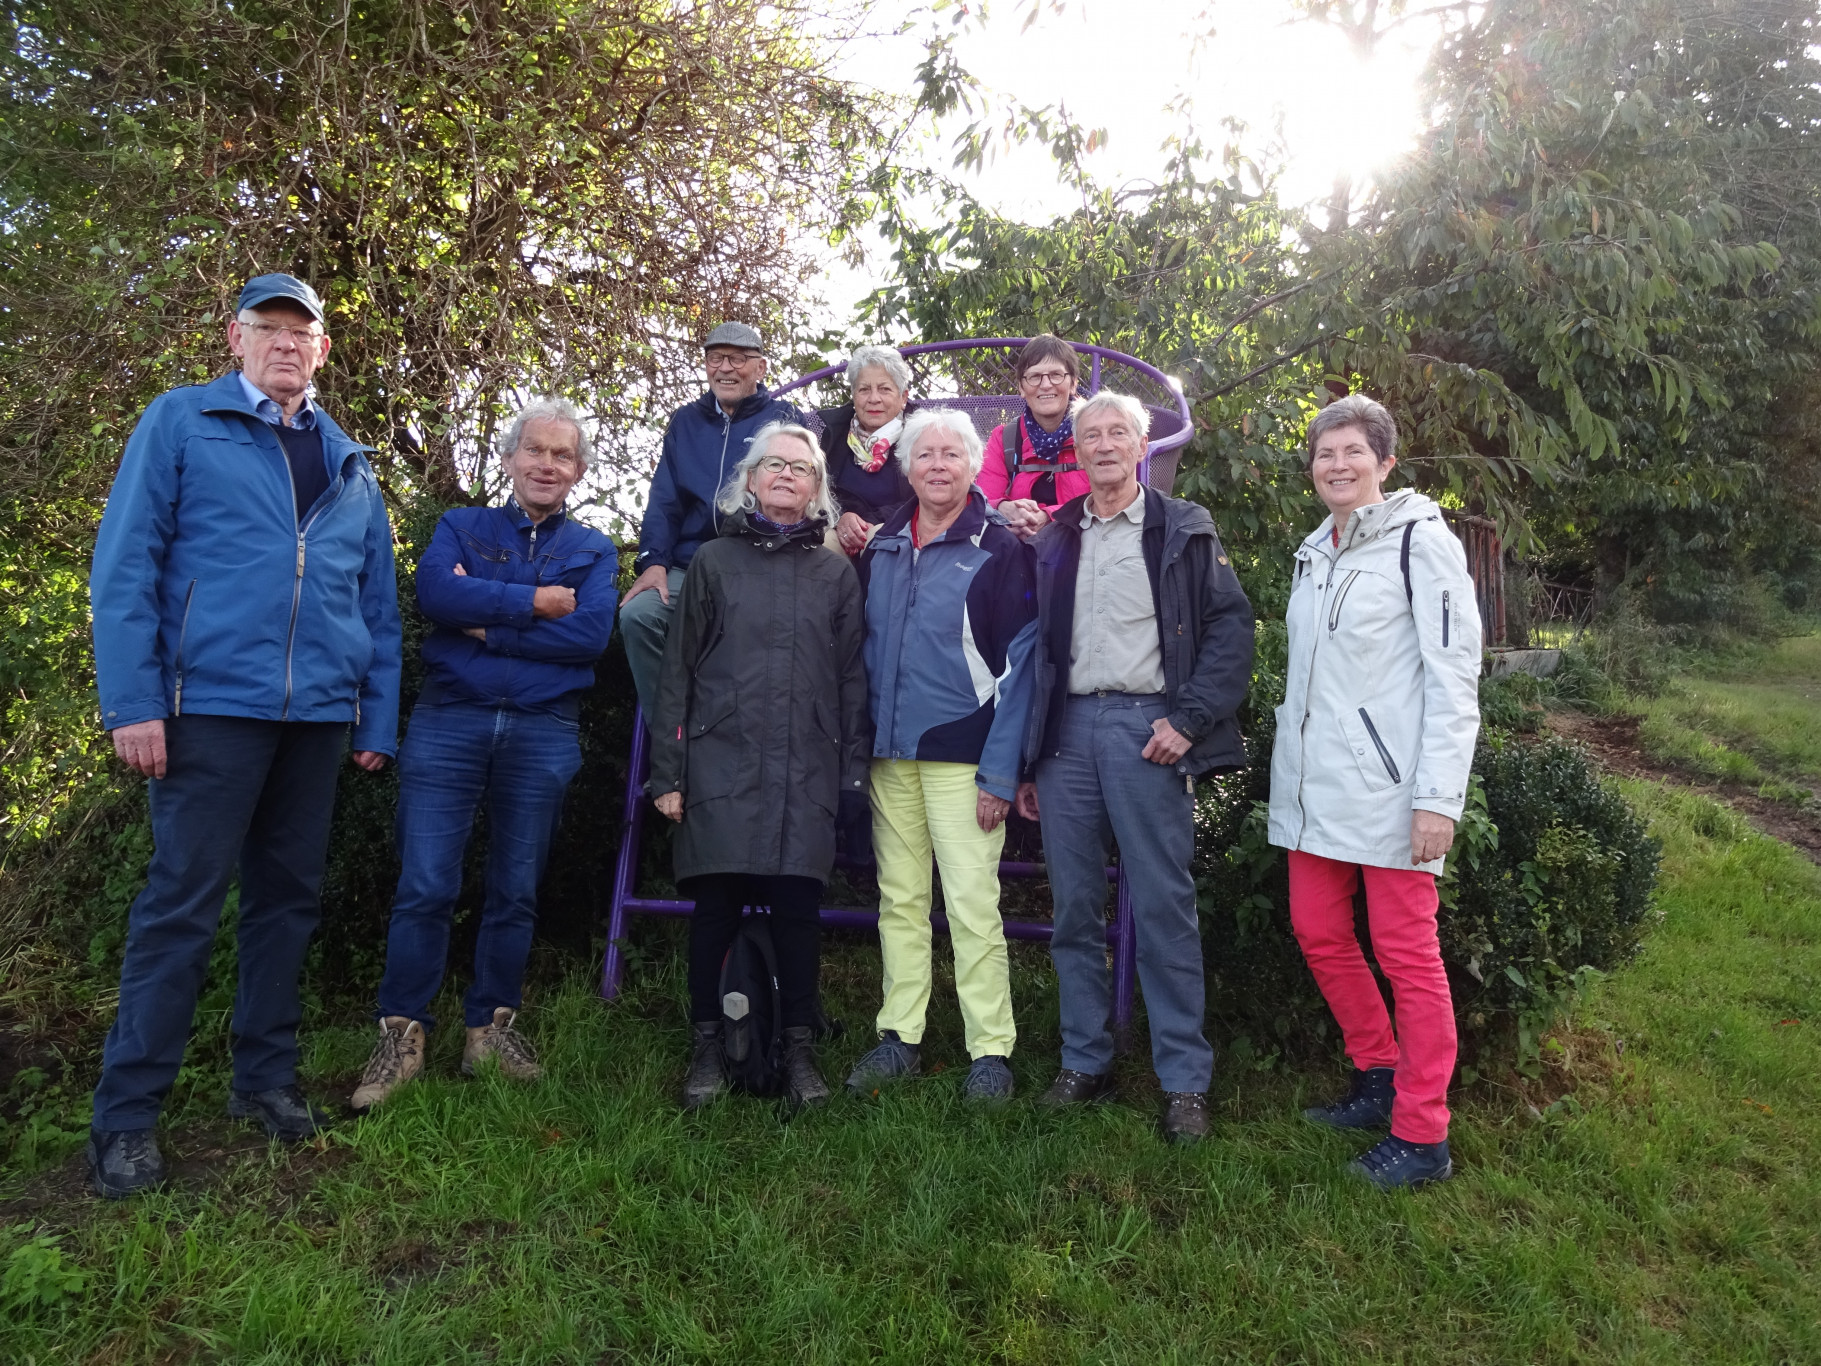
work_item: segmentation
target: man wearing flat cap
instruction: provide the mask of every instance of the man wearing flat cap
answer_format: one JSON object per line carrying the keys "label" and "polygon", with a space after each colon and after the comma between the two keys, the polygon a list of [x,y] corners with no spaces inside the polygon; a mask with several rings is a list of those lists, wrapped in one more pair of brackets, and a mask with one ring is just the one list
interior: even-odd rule
{"label": "man wearing flat cap", "polygon": [[718,534],[717,494],[746,452],[747,442],[760,427],[776,421],[801,423],[801,416],[790,403],[772,397],[762,383],[768,364],[760,332],[744,323],[727,322],[711,331],[703,344],[708,393],[674,412],[666,429],[641,528],[636,580],[621,601],[621,632],[639,698],[648,719],[653,715],[666,637],[675,600],[690,561],[701,545]]}
{"label": "man wearing flat cap", "polygon": [[154,847],[145,887],[130,909],[116,1020],[106,1042],[88,1153],[96,1193],[118,1199],[161,1181],[164,1167],[152,1130],[180,1068],[229,883],[238,871],[238,990],[230,1032],[234,1072],[228,1111],[289,1142],[309,1137],[328,1120],[295,1085],[300,968],[316,924],[340,757],[371,773],[395,753],[401,643],[389,521],[365,452],[309,396],[311,378],[331,349],[317,292],[290,274],[249,279],[227,328],[227,344],[241,366],[208,384],[174,389],[153,400],[131,435],[99,529],[90,582],[101,718],[122,761],[147,778]]}

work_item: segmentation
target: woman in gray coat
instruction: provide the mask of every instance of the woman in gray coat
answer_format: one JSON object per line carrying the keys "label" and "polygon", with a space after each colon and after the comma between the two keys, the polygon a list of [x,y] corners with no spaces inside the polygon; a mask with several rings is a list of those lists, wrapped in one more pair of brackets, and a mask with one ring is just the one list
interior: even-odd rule
{"label": "woman in gray coat", "polygon": [[798,1105],[826,1101],[828,1090],[815,1065],[813,1035],[819,964],[819,903],[834,858],[836,815],[865,820],[869,745],[864,606],[857,576],[848,559],[823,544],[834,515],[824,458],[813,435],[802,427],[776,422],[758,431],[717,501],[727,520],[691,563],[667,642],[660,683],[650,790],[661,813],[681,824],[673,850],[678,889],[694,899],[688,968],[695,1050],[681,1100],[687,1109],[704,1105],[728,1088],[720,1028],[719,973],[747,905],[769,905],[778,969],[789,1098]]}

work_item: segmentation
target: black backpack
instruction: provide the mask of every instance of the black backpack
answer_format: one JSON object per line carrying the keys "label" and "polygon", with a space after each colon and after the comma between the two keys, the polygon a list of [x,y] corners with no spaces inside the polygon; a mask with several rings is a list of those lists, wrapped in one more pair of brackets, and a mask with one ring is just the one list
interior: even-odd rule
{"label": "black backpack", "polygon": [[[735,1088],[760,1096],[775,1096],[784,1090],[782,1012],[775,951],[770,932],[770,914],[746,914],[723,962],[719,985],[723,1010],[723,1040],[730,1081]],[[817,999],[814,1022],[818,1039],[833,1038],[842,1032],[841,1024],[828,1018]]]}

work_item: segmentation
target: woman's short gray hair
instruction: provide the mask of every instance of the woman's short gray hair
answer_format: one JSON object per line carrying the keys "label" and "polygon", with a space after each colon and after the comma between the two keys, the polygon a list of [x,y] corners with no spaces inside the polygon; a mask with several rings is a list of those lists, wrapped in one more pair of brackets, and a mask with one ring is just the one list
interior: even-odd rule
{"label": "woman's short gray hair", "polygon": [[968,456],[971,475],[978,476],[982,466],[984,443],[971,418],[960,410],[946,407],[924,406],[907,419],[895,449],[902,469],[908,474],[911,468],[911,458],[917,444],[925,434],[937,430],[949,432],[960,439]]}
{"label": "woman's short gray hair", "polygon": [[875,367],[883,369],[901,394],[907,392],[911,381],[911,368],[896,349],[875,345],[866,345],[857,348],[852,352],[847,363],[846,376],[850,386],[857,383],[865,369]]}
{"label": "woman's short gray hair", "polygon": [[577,434],[577,457],[583,473],[590,468],[593,458],[593,445],[580,413],[571,402],[557,397],[536,398],[520,410],[508,428],[498,447],[502,462],[510,459],[517,451],[521,443],[525,426],[532,421],[563,421],[573,426]]}
{"label": "woman's short gray hair", "polygon": [[717,508],[725,514],[757,511],[758,503],[749,486],[752,475],[778,441],[795,439],[807,447],[816,470],[817,484],[805,512],[805,518],[813,519],[819,516],[832,526],[839,514],[831,494],[825,459],[815,434],[803,426],[779,420],[762,426],[750,440],[746,453],[734,468],[715,500]]}
{"label": "woman's short gray hair", "polygon": [[1073,427],[1077,432],[1090,413],[1102,409],[1111,409],[1125,417],[1138,437],[1142,453],[1147,444],[1151,415],[1142,403],[1132,396],[1107,390],[1102,390],[1076,404],[1072,413]]}
{"label": "woman's short gray hair", "polygon": [[1360,427],[1379,464],[1383,465],[1395,455],[1398,429],[1391,414],[1384,406],[1358,393],[1334,400],[1318,412],[1307,426],[1305,468],[1312,467],[1317,442],[1323,436],[1339,428],[1353,426]]}

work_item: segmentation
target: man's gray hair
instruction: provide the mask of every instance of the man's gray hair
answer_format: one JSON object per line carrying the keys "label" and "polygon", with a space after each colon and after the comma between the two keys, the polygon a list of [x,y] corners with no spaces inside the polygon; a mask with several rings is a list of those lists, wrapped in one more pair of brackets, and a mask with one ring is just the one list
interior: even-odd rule
{"label": "man's gray hair", "polygon": [[586,473],[593,463],[593,444],[579,412],[573,404],[559,397],[536,398],[520,410],[508,428],[498,447],[501,462],[509,460],[519,449],[526,424],[533,421],[563,421],[573,426],[577,434],[577,454],[582,473]]}
{"label": "man's gray hair", "polygon": [[1076,404],[1072,414],[1074,430],[1078,432],[1090,413],[1106,409],[1110,409],[1124,417],[1130,424],[1139,441],[1141,456],[1147,446],[1151,414],[1139,400],[1128,395],[1107,390],[1102,390]]}
{"label": "man's gray hair", "polygon": [[970,416],[958,409],[944,407],[924,406],[908,418],[895,448],[902,469],[909,474],[912,454],[921,437],[932,431],[946,431],[958,437],[962,442],[968,457],[972,476],[978,476],[982,466],[984,443]]}
{"label": "man's gray hair", "polygon": [[743,511],[757,511],[758,503],[748,484],[759,463],[780,440],[795,440],[807,447],[816,470],[817,484],[805,512],[805,518],[813,519],[819,516],[832,526],[839,514],[831,493],[825,459],[815,434],[801,425],[778,420],[762,426],[750,440],[746,453],[736,465],[717,496],[716,505],[721,512],[730,515]]}
{"label": "man's gray hair", "polygon": [[865,369],[875,367],[883,369],[901,394],[907,391],[911,380],[911,369],[897,350],[884,346],[866,345],[857,348],[852,352],[847,363],[846,376],[850,386],[857,383]]}
{"label": "man's gray hair", "polygon": [[1354,394],[1335,400],[1320,410],[1307,426],[1305,468],[1311,468],[1317,443],[1320,437],[1342,427],[1356,426],[1361,429],[1379,464],[1383,465],[1395,455],[1398,430],[1393,417],[1385,407],[1364,395]]}

